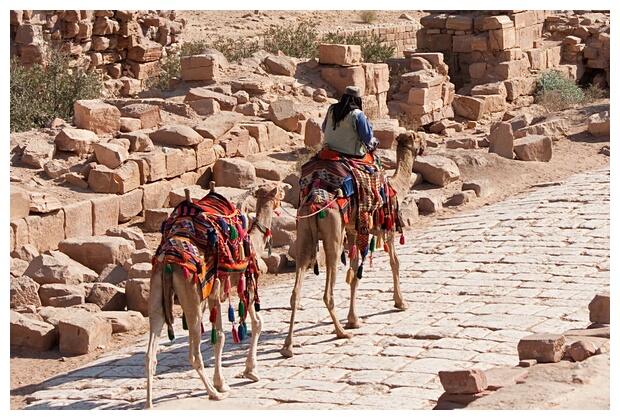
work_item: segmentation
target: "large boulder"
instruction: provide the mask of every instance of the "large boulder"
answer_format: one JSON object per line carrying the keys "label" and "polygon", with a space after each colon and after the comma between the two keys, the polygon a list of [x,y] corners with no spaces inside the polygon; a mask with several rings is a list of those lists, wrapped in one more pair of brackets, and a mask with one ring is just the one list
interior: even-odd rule
{"label": "large boulder", "polygon": [[52,348],[58,342],[58,333],[53,325],[48,323],[27,317],[12,310],[10,312],[10,345],[13,346],[26,348],[39,351],[46,351]]}
{"label": "large boulder", "polygon": [[420,173],[426,182],[443,187],[459,179],[460,177],[460,170],[454,161],[446,157],[434,155],[426,155],[422,156],[417,156],[414,167],[413,172]]}
{"label": "large boulder", "polygon": [[114,263],[122,265],[130,258],[134,248],[133,243],[122,237],[92,236],[93,237],[72,238],[59,242],[59,250],[67,255],[74,260],[90,268],[97,273],[101,273],[108,264]]}
{"label": "large boulder", "polygon": [[489,153],[494,153],[511,160],[514,158],[514,153],[513,149],[514,145],[514,138],[511,124],[507,122],[496,122],[492,124],[490,134],[488,138],[489,144]]}
{"label": "large boulder", "polygon": [[24,306],[28,306],[41,307],[41,301],[38,292],[40,285],[32,279],[26,276],[23,276],[15,278],[11,278],[10,285],[10,308],[16,308]]}
{"label": "large boulder", "polygon": [[193,129],[187,126],[181,125],[168,125],[170,126],[165,126],[151,133],[150,137],[153,142],[167,145],[186,146],[193,146],[203,141],[203,137]]}
{"label": "large boulder", "polygon": [[67,356],[73,356],[87,354],[95,350],[100,346],[105,346],[110,342],[113,330],[111,324],[105,320],[101,319],[95,315],[83,310],[75,310],[60,320],[58,325],[59,339],[59,349],[61,354]]}
{"label": "large boulder", "polygon": [[56,284],[51,283],[42,285],[39,290],[39,295],[41,299],[42,305],[46,306],[61,307],[68,307],[78,305],[85,303],[85,295],[84,286],[80,284],[81,285]]}
{"label": "large boulder", "polygon": [[31,278],[36,282],[41,285],[52,283],[69,284],[80,284],[86,282],[93,282],[97,280],[98,276],[96,272],[79,262],[72,259],[67,255],[62,252],[56,251],[49,251],[34,258],[24,273],[24,275]]}
{"label": "large boulder", "polygon": [[74,152],[79,155],[85,155],[92,152],[92,145],[99,143],[99,137],[92,131],[83,129],[66,127],[60,131],[55,138],[55,143],[58,150]]}
{"label": "large boulder", "polygon": [[134,331],[138,330],[147,324],[145,317],[140,312],[134,311],[105,311],[94,314],[99,318],[108,322],[112,326],[112,330],[114,334],[118,333]]}
{"label": "large boulder", "polygon": [[120,130],[120,120],[121,114],[119,109],[113,105],[107,104],[99,100],[79,100],[74,103],[74,122],[77,128],[89,130],[97,134],[101,134],[114,133]]}
{"label": "large boulder", "polygon": [[240,188],[246,188],[256,183],[256,171],[253,165],[245,160],[236,158],[221,158],[216,161],[213,168],[213,179],[217,186]]}
{"label": "large boulder", "polygon": [[610,116],[609,111],[604,111],[597,114],[592,114],[588,119],[588,126],[587,131],[595,137],[610,137]]}
{"label": "large boulder", "polygon": [[517,159],[524,161],[531,161],[550,162],[552,155],[552,141],[549,137],[538,135],[531,135],[514,140],[514,151]]}
{"label": "large boulder", "polygon": [[126,305],[125,293],[122,289],[114,285],[106,283],[95,283],[92,288],[86,299],[86,302],[95,304],[104,311],[121,311],[125,309]]}
{"label": "large boulder", "polygon": [[125,289],[127,308],[128,311],[136,311],[140,313],[144,316],[148,316],[149,299],[150,291],[150,279],[130,279],[126,281]]}

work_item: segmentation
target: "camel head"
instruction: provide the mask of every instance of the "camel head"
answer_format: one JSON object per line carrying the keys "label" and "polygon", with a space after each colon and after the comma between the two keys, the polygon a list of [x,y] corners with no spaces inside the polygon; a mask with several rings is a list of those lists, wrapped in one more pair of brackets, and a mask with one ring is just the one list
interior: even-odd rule
{"label": "camel head", "polygon": [[285,195],[285,187],[281,183],[275,182],[267,182],[256,187],[252,194],[256,199],[256,208],[257,210],[262,208],[269,203],[273,204],[272,205],[272,211],[278,208]]}
{"label": "camel head", "polygon": [[427,146],[426,138],[423,132],[408,131],[397,136],[397,154],[398,152],[402,153],[408,150],[413,153],[414,160],[418,155],[422,155]]}

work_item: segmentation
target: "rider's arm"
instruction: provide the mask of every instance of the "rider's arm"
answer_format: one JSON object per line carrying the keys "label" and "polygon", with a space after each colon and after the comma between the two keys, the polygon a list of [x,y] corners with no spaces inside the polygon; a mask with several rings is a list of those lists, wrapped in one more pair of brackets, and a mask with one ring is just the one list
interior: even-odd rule
{"label": "rider's arm", "polygon": [[361,140],[366,146],[370,146],[373,135],[373,130],[369,122],[363,113],[359,113],[356,119],[356,124],[357,132]]}

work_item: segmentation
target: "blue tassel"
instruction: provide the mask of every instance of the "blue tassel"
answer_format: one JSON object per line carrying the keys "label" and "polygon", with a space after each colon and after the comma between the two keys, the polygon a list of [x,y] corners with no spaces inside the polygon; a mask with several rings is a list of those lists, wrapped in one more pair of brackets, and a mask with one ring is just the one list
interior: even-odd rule
{"label": "blue tassel", "polygon": [[242,227],[244,231],[247,229],[247,221],[245,215],[240,215],[241,223],[242,223]]}
{"label": "blue tassel", "polygon": [[217,235],[213,229],[209,229],[208,232],[208,240],[209,244],[212,248],[216,247],[217,243]]}
{"label": "blue tassel", "polygon": [[235,321],[234,309],[233,309],[232,305],[229,305],[228,312],[228,318],[231,323],[234,323]]}
{"label": "blue tassel", "polygon": [[314,267],[314,273],[315,275],[319,275],[319,269],[318,262],[315,262]]}
{"label": "blue tassel", "polygon": [[345,266],[347,265],[346,256],[344,252],[344,250],[341,254],[341,261]]}
{"label": "blue tassel", "polygon": [[183,330],[188,330],[188,328],[186,318],[184,312],[182,315],[182,326]]}
{"label": "blue tassel", "polygon": [[259,302],[255,302],[254,305],[255,310],[256,312],[260,312],[260,304]]}
{"label": "blue tassel", "polygon": [[238,336],[240,341],[244,340],[246,336],[246,333],[243,324],[239,324],[238,329]]}

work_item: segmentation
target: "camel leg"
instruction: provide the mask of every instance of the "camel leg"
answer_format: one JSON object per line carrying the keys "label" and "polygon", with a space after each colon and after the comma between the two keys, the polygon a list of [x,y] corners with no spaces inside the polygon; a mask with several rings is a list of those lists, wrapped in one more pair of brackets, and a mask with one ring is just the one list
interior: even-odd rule
{"label": "camel leg", "polygon": [[[348,329],[356,329],[361,327],[362,323],[358,317],[356,313],[356,294],[359,282],[359,280],[357,277],[357,272],[359,265],[359,256],[357,255],[351,259],[351,267],[353,274],[352,279],[350,285],[350,302],[349,311],[345,328]],[[355,243],[357,234],[347,232],[347,240],[349,244]]]}
{"label": "camel leg", "polygon": [[401,310],[405,310],[409,308],[409,304],[405,301],[402,295],[400,287],[400,274],[399,276],[400,261],[396,253],[394,243],[395,231],[392,231],[387,234],[386,242],[389,248],[388,252],[390,259],[390,264],[393,277],[394,289],[393,296],[396,308]]}
{"label": "camel leg", "polygon": [[291,308],[291,318],[289,324],[289,331],[284,344],[280,351],[280,354],[285,357],[293,357],[293,340],[295,316],[299,305],[302,284],[304,280],[307,268],[309,264],[309,258],[304,258],[304,261],[300,261],[300,257],[306,257],[304,256],[297,255],[296,270],[296,278],[290,302]]}
{"label": "camel leg", "polygon": [[222,319],[222,308],[220,300],[220,279],[215,279],[211,294],[208,298],[209,314],[215,306],[217,309],[217,315],[215,324],[217,339],[217,343],[213,346],[214,358],[214,387],[220,392],[227,392],[231,389],[226,383],[223,375],[221,362],[223,349],[225,341],[225,333],[223,332]]}
{"label": "camel leg", "polygon": [[200,325],[202,317],[201,300],[199,293],[193,283],[175,270],[173,280],[173,285],[186,319],[189,336],[189,360],[191,364],[198,373],[205,387],[210,399],[219,400],[225,398],[225,394],[218,392],[209,379],[206,374],[203,360],[200,348],[201,342],[201,329]]}
{"label": "camel leg", "polygon": [[147,376],[147,394],[145,408],[152,408],[152,384],[153,378],[156,372],[157,358],[157,353],[158,345],[165,319],[163,311],[162,288],[162,283],[163,265],[159,265],[151,277],[150,288],[149,309],[148,309],[150,329],[149,340],[146,357],[146,364],[145,368]]}
{"label": "camel leg", "polygon": [[335,305],[333,295],[337,274],[337,264],[339,260],[339,253],[342,247],[342,240],[344,231],[340,214],[331,212],[322,222],[322,238],[328,238],[323,240],[323,244],[326,262],[326,281],[323,299],[334,324],[336,334],[338,338],[351,338],[354,334],[345,332],[336,314]]}
{"label": "camel leg", "polygon": [[251,333],[251,342],[246,361],[246,368],[244,374],[245,377],[255,382],[260,380],[257,370],[257,350],[258,340],[262,330],[263,323],[263,319],[260,313],[256,312],[253,304],[249,302],[247,311],[251,321],[252,330]]}

